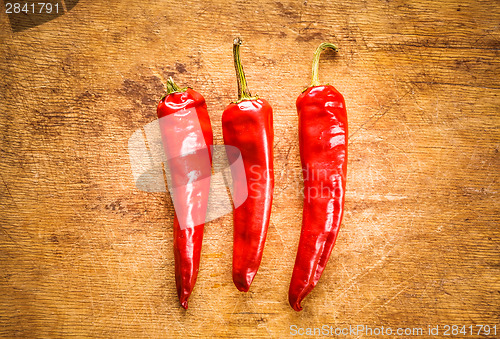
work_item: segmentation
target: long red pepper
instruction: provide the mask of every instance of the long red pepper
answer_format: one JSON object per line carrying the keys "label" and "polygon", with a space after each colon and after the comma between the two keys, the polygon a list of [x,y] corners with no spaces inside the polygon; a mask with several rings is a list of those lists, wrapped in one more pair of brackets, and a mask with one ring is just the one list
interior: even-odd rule
{"label": "long red pepper", "polygon": [[157,109],[157,114],[159,119],[163,145],[167,159],[166,168],[171,178],[169,188],[175,208],[174,227],[173,231],[174,241],[175,275],[177,291],[180,303],[186,310],[188,306],[188,299],[194,287],[198,274],[205,218],[210,187],[211,163],[211,147],[213,143],[213,134],[205,100],[202,95],[190,88],[179,88],[170,77],[167,83],[167,95],[160,100]]}
{"label": "long red pepper", "polygon": [[320,85],[318,78],[318,68],[320,55],[322,51],[328,48],[338,51],[337,47],[328,43],[322,43],[315,52],[312,69],[312,84],[298,98],[296,102],[299,119],[299,142],[304,181],[304,194],[303,221],[299,245],[289,291],[289,303],[297,311],[302,310],[301,302],[311,291],[315,287],[323,272],[335,243],[343,216],[345,188],[346,184],[347,144],[348,127],[346,110],[343,96],[332,85]]}
{"label": "long red pepper", "polygon": [[[270,216],[274,184],[273,165],[273,117],[272,108],[266,100],[251,95],[248,89],[239,54],[239,48],[242,41],[237,37],[233,44],[234,61],[238,82],[238,100],[226,107],[222,117],[223,136],[225,144],[236,147],[241,153],[245,171],[246,181],[237,169],[232,171],[234,187],[232,196],[241,196],[246,189],[249,195],[242,205],[234,209],[233,282],[240,291],[248,291],[261,262]],[[239,155],[228,148],[227,153],[230,163],[234,162]]]}

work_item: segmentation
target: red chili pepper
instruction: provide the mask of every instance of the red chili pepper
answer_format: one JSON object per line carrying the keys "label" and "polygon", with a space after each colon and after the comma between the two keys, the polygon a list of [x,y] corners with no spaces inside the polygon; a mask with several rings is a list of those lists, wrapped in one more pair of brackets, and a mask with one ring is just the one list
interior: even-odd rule
{"label": "red chili pepper", "polygon": [[297,311],[303,310],[300,303],[308,295],[318,282],[327,263],[336,240],[343,216],[347,158],[347,136],[348,126],[344,98],[332,85],[320,85],[318,78],[318,65],[321,52],[327,48],[338,51],[337,47],[328,43],[322,43],[317,49],[314,55],[311,86],[304,91],[298,98],[296,102],[299,119],[299,139],[301,160],[304,180],[304,199],[302,228],[296,260],[289,290],[289,303]]}
{"label": "red chili pepper", "polygon": [[211,147],[213,143],[213,134],[205,100],[202,95],[190,88],[180,89],[170,77],[167,83],[167,95],[160,100],[157,109],[157,114],[159,119],[163,145],[167,157],[166,170],[171,178],[169,186],[175,210],[174,225],[174,240],[175,274],[177,291],[180,303],[186,310],[188,306],[188,299],[194,287],[198,274],[205,218],[207,210],[211,170]]}
{"label": "red chili pepper", "polygon": [[[239,54],[239,48],[242,41],[237,37],[233,44],[234,61],[238,82],[239,100],[229,105],[225,110],[222,117],[223,134],[225,145],[235,146],[241,153],[245,171],[246,179],[237,171],[232,171],[232,175],[234,184],[233,197],[241,197],[247,190],[248,196],[244,203],[234,209],[233,282],[240,291],[248,291],[261,262],[270,216],[274,184],[273,165],[273,119],[272,108],[266,100],[251,95],[248,89]],[[236,161],[239,155],[228,148],[227,153],[230,164]]]}

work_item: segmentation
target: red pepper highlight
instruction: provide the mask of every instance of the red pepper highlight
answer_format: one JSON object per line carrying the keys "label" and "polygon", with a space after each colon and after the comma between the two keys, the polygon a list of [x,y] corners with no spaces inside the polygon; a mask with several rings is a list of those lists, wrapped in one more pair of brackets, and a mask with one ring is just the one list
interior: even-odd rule
{"label": "red pepper highlight", "polygon": [[313,61],[312,84],[297,99],[296,103],[299,119],[299,141],[304,183],[304,200],[302,229],[294,268],[289,290],[289,304],[297,311],[302,310],[301,302],[317,284],[327,263],[337,238],[343,215],[347,165],[347,145],[348,127],[346,110],[343,96],[331,85],[320,85],[318,78],[319,57],[322,51],[328,48],[338,51],[337,47],[328,43],[322,43],[315,52]]}
{"label": "red pepper highlight", "polygon": [[[248,291],[260,265],[269,223],[274,185],[273,162],[273,113],[270,104],[265,100],[251,95],[248,89],[239,54],[239,48],[242,42],[239,38],[235,38],[233,45],[234,62],[238,81],[238,88],[239,96],[238,101],[227,106],[222,117],[223,134],[225,145],[235,146],[240,151],[244,166],[246,179],[242,177],[242,173],[232,173],[234,187],[232,196],[241,196],[243,191],[248,190],[248,196],[243,204],[234,209],[233,282],[240,291]],[[229,162],[233,163],[239,155],[231,150],[226,148]]]}
{"label": "red pepper highlight", "polygon": [[160,100],[157,109],[164,150],[167,158],[166,169],[170,175],[169,190],[171,194],[175,210],[173,235],[174,239],[175,274],[178,297],[183,308],[188,309],[188,299],[194,287],[198,275],[205,219],[207,209],[210,186],[211,164],[211,147],[213,143],[213,134],[205,100],[202,95],[190,88],[179,88],[170,77],[167,83],[167,95]]}

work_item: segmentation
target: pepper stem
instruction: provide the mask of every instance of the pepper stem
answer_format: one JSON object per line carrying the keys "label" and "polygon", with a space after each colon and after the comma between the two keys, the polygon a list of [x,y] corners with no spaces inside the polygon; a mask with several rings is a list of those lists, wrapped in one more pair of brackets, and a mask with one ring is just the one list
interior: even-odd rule
{"label": "pepper stem", "polygon": [[320,85],[318,72],[319,74],[319,61],[321,53],[326,49],[329,48],[333,49],[336,53],[340,50],[333,44],[324,42],[320,44],[314,53],[314,55],[312,65],[312,79],[310,87],[318,86]]}
{"label": "pepper stem", "polygon": [[242,64],[241,63],[240,54],[239,50],[242,43],[242,40],[238,37],[233,40],[233,50],[234,64],[236,72],[238,87],[238,101],[235,103],[238,103],[244,100],[253,100],[259,98],[256,96],[252,96],[247,86],[247,83]]}
{"label": "pepper stem", "polygon": [[172,77],[168,77],[170,78],[167,80],[167,95],[178,92],[184,92],[188,89],[186,88],[181,88],[173,81]]}

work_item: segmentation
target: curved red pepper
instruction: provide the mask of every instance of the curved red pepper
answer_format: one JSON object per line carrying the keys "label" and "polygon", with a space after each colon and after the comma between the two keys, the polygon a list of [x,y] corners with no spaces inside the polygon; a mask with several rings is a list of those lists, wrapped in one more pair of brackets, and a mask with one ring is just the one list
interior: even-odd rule
{"label": "curved red pepper", "polygon": [[174,239],[175,274],[177,291],[180,303],[186,310],[188,307],[188,299],[193,289],[198,275],[205,217],[207,209],[210,186],[211,164],[211,147],[213,143],[213,134],[205,100],[201,94],[189,88],[181,89],[176,86],[171,78],[167,84],[168,90],[167,95],[160,100],[157,109],[164,149],[167,157],[166,169],[170,174],[169,190],[172,194],[175,210],[173,235]]}
{"label": "curved red pepper", "polygon": [[[239,100],[235,103],[230,104],[225,110],[222,117],[223,134],[225,145],[235,146],[241,153],[245,171],[246,180],[242,178],[242,173],[238,173],[237,169],[232,171],[234,187],[233,196],[240,196],[246,189],[249,195],[242,205],[234,209],[233,282],[240,291],[248,291],[261,262],[270,216],[274,184],[273,165],[273,116],[272,109],[267,101],[256,97],[252,97],[248,90],[239,55],[239,48],[241,41],[238,37],[234,42],[233,49],[238,80]],[[233,163],[239,155],[227,148],[228,162]]]}
{"label": "curved red pepper", "polygon": [[347,140],[348,126],[344,98],[333,86],[329,85],[320,86],[318,79],[318,67],[319,57],[322,51],[327,48],[337,49],[333,44],[323,43],[316,50],[313,65],[313,78],[312,85],[299,96],[296,102],[299,118],[299,139],[301,160],[304,180],[304,194],[303,221],[299,245],[289,291],[289,303],[297,311],[302,310],[301,302],[315,286],[320,278],[329,258],[337,237],[343,215],[347,165]]}

